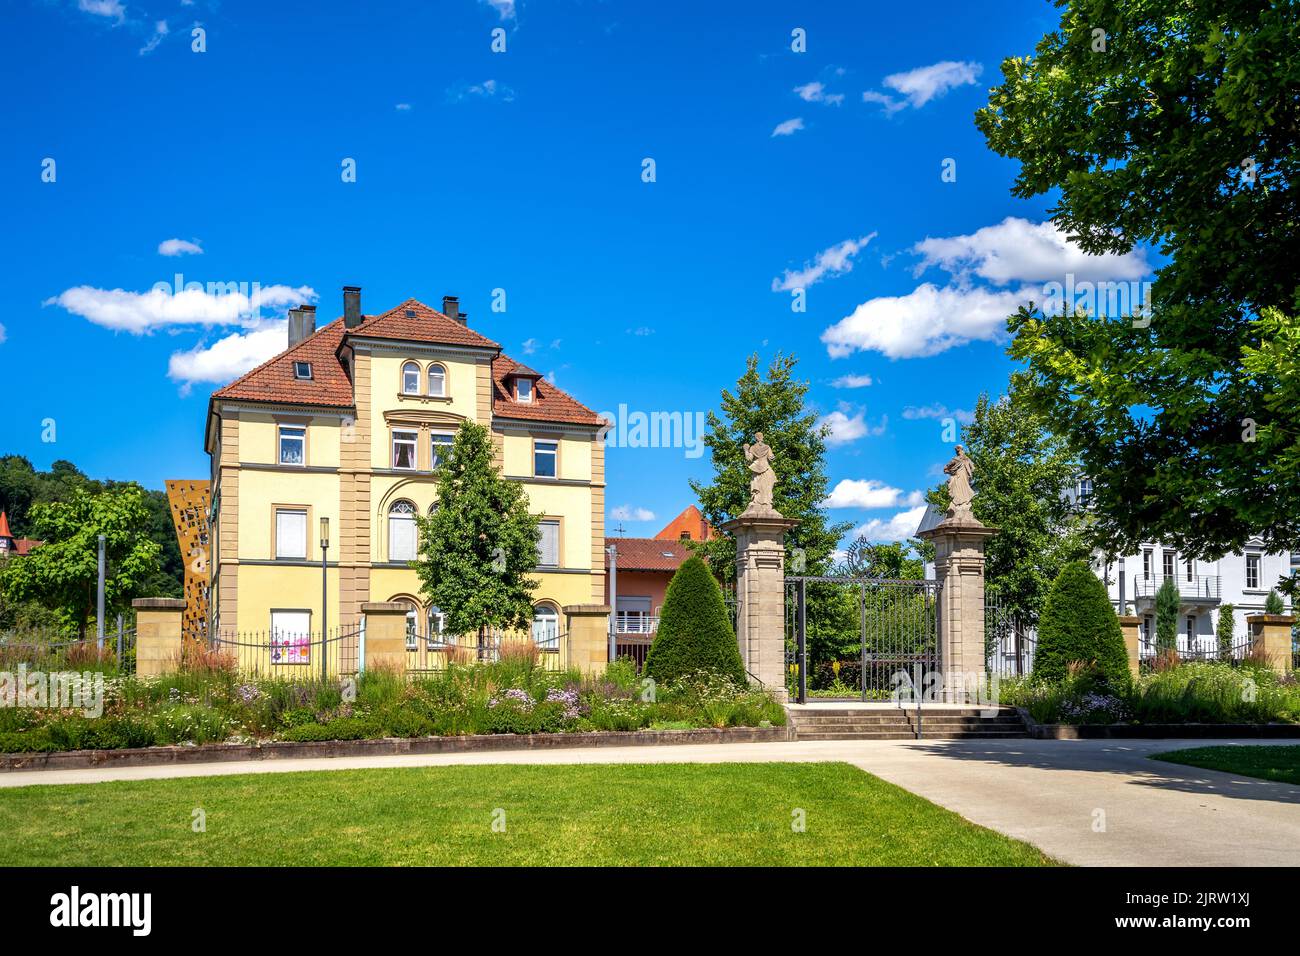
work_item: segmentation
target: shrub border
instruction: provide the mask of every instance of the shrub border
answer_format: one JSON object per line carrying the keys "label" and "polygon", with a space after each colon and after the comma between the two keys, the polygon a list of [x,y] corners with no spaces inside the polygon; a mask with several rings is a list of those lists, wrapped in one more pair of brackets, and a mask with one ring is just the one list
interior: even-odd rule
{"label": "shrub border", "polygon": [[1222,724],[1198,723],[1100,724],[1094,725],[1040,724],[1035,722],[1024,708],[1016,707],[1031,738],[1038,739],[1208,739],[1253,738],[1267,739],[1300,738],[1300,724],[1271,723],[1257,724],[1226,723]]}
{"label": "shrub border", "polygon": [[575,749],[599,747],[770,742],[784,742],[794,739],[791,724],[770,727],[702,728],[676,730],[601,731],[581,733],[504,734],[302,742],[266,741],[249,744],[213,744],[189,746],[159,746],[131,749],[67,751],[46,753],[0,754],[0,772],[215,763],[256,760],[537,750],[544,749]]}

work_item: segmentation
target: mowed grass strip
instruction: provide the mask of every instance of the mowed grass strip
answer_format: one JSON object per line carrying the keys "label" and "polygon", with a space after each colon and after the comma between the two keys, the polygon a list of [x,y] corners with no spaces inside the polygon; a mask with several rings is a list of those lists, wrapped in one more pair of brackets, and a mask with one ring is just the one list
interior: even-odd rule
{"label": "mowed grass strip", "polygon": [[[465,766],[284,773],[0,789],[0,865],[763,865],[1036,866],[1054,863],[1033,847],[970,823],[957,815],[844,763],[791,764],[523,765]],[[192,831],[195,809],[205,811],[206,833]],[[803,810],[804,833],[793,828]],[[504,832],[494,832],[493,822],[504,819]]]}
{"label": "mowed grass strip", "polygon": [[1300,745],[1249,746],[1214,746],[1184,749],[1153,755],[1153,759],[1279,782],[1300,784]]}

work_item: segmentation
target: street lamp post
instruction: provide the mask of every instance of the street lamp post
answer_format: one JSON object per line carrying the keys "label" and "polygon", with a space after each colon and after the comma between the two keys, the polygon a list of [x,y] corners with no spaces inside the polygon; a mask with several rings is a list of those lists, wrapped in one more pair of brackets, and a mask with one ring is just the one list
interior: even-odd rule
{"label": "street lamp post", "polygon": [[327,649],[328,601],[327,574],[327,554],[329,543],[329,517],[320,517],[320,536],[322,583],[321,646],[321,671],[322,681],[326,680],[328,676]]}

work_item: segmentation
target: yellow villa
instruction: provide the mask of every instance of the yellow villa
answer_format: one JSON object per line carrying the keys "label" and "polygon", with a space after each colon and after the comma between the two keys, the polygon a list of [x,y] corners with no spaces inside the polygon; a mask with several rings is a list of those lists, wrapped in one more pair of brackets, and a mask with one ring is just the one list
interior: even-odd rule
{"label": "yellow villa", "polygon": [[314,306],[290,311],[287,350],[212,394],[204,439],[211,461],[211,634],[319,634],[323,611],[328,628],[356,626],[367,602],[405,603],[411,634],[440,634],[440,612],[421,597],[417,575],[406,563],[417,555],[415,516],[435,507],[437,464],[461,422],[474,421],[490,427],[497,465],[506,477],[523,484],[533,513],[542,513],[533,634],[544,640],[571,628],[573,615],[585,615],[584,631],[592,636],[571,659],[582,666],[602,664],[608,655],[602,639],[604,590],[604,453],[598,416],[529,368],[504,355],[499,344],[470,327],[455,297],[445,297],[440,312],[412,298],[381,314],[362,314],[359,287],[344,287],[344,316],[316,330]]}

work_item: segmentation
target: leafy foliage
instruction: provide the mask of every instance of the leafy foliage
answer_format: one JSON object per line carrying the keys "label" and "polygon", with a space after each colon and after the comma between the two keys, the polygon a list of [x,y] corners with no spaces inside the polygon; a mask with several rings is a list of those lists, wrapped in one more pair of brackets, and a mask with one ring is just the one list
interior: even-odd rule
{"label": "leafy foliage", "polygon": [[38,601],[55,610],[61,624],[83,635],[96,610],[99,534],[106,537],[105,609],[110,615],[127,609],[133,597],[142,596],[143,588],[156,576],[161,547],[142,533],[150,514],[142,488],[130,483],[95,494],[80,488],[73,490],[67,500],[32,504],[28,517],[33,535],[45,542],[23,558],[7,561],[0,570],[0,589],[11,602]]}
{"label": "leafy foliage", "polygon": [[1217,620],[1216,635],[1220,659],[1226,660],[1230,658],[1234,640],[1234,615],[1235,607],[1231,604],[1224,604],[1219,607]]}
{"label": "leafy foliage", "polygon": [[1165,578],[1157,591],[1155,600],[1156,620],[1156,649],[1158,653],[1171,652],[1176,650],[1177,642],[1178,613],[1180,602],[1180,593],[1174,578]]}
{"label": "leafy foliage", "polygon": [[[1300,282],[1294,266],[1297,220],[1294,184],[1300,165],[1300,57],[1300,7],[1292,3],[1226,3],[1206,0],[1055,0],[1062,9],[1060,26],[1041,40],[1033,57],[1004,60],[1003,79],[975,120],[993,150],[1021,161],[1012,193],[1023,198],[1054,193],[1051,217],[1090,254],[1128,252],[1138,243],[1154,244],[1171,261],[1156,272],[1149,322],[1044,314],[1030,306],[1009,319],[1013,357],[1028,364],[1022,385],[1029,402],[1062,432],[1096,482],[1096,540],[1109,553],[1131,553],[1142,540],[1165,539],[1189,556],[1218,557],[1255,533],[1279,551],[1300,539],[1300,483],[1278,469],[1278,453],[1288,468],[1300,467],[1300,404],[1285,396],[1297,389],[1295,313]],[[1106,30],[1104,52],[1096,48],[1098,28]]]}
{"label": "leafy foliage", "polygon": [[529,625],[533,613],[531,597],[539,582],[527,576],[537,566],[540,516],[530,514],[522,484],[504,479],[494,464],[491,440],[486,427],[467,421],[459,428],[446,459],[438,466],[437,507],[431,516],[416,516],[419,533],[419,553],[411,565],[418,572],[424,595],[444,613],[449,634],[477,633],[486,628],[521,629]]}
{"label": "leafy foliage", "polygon": [[1104,586],[1085,561],[1076,561],[1064,566],[1049,592],[1040,622],[1032,676],[1037,680],[1063,680],[1074,663],[1092,665],[1108,682],[1119,687],[1130,679],[1127,654],[1118,618],[1112,608]]}
{"label": "leafy foliage", "polygon": [[735,634],[718,584],[701,558],[693,555],[680,566],[669,583],[660,615],[658,630],[645,661],[645,673],[660,683],[680,680],[702,672],[716,674],[744,685],[746,677]]}

